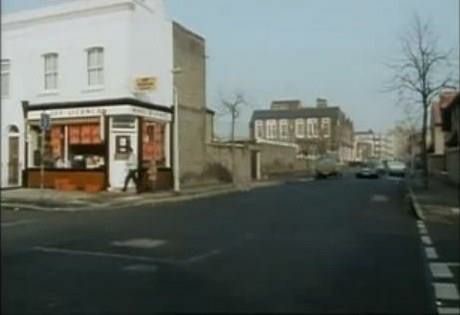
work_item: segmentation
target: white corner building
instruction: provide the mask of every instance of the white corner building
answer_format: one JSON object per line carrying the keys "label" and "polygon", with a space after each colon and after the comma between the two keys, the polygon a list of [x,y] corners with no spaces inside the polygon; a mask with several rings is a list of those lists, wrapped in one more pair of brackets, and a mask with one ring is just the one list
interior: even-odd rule
{"label": "white corner building", "polygon": [[[155,167],[163,167],[166,174],[171,165],[170,133],[171,129],[173,94],[173,58],[172,21],[167,17],[162,0],[74,0],[59,2],[44,8],[2,15],[1,90],[1,188],[25,186],[38,188],[43,180],[47,188],[102,190],[122,187],[126,171],[127,150],[131,147],[137,155],[139,162],[146,171],[144,177],[152,176],[156,178],[167,175],[148,171],[153,160]],[[42,113],[49,114],[51,125],[45,134],[43,146],[40,120]],[[43,164],[46,171],[44,180],[39,173]]]}

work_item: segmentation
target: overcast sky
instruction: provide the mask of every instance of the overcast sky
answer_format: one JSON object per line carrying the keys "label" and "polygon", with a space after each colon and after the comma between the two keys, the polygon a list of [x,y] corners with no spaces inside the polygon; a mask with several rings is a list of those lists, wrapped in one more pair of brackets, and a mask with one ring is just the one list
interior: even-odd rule
{"label": "overcast sky", "polygon": [[[415,11],[424,18],[432,21],[436,33],[440,36],[439,44],[442,48],[459,50],[459,0],[213,0],[166,0],[170,16],[204,36],[207,40],[208,60],[208,106],[218,110],[219,95],[241,91],[246,95],[252,105],[240,119],[238,131],[241,136],[247,135],[248,123],[252,109],[269,107],[271,100],[287,98],[303,100],[306,105],[313,105],[317,97],[327,98],[332,105],[340,105],[355,123],[355,129],[372,129],[382,131],[391,127],[401,114],[392,95],[380,92],[389,74],[384,64],[389,59],[398,55],[398,38],[408,26]],[[31,8],[57,2],[52,0],[2,0],[3,13]],[[229,125],[228,119],[218,116],[219,133],[227,133]]]}

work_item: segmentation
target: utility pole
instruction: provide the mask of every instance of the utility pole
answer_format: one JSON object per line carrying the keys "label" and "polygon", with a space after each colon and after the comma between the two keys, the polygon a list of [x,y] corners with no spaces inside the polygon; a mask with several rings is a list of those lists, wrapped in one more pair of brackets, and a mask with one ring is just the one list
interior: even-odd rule
{"label": "utility pole", "polygon": [[41,137],[41,157],[40,178],[40,183],[41,195],[43,196],[44,183],[45,171],[44,163],[45,149],[45,143],[46,131],[49,130],[50,126],[50,117],[48,113],[43,112],[40,117]]}
{"label": "utility pole", "polygon": [[179,134],[178,136],[179,128],[179,111],[178,98],[178,94],[176,86],[174,86],[174,132],[173,130],[174,136],[174,140],[173,138],[174,146],[173,148],[174,152],[174,159],[173,163],[174,167],[174,191],[176,192],[180,192],[180,179],[179,156]]}
{"label": "utility pole", "polygon": [[[174,116],[173,145],[173,165],[174,187],[174,191],[179,194],[180,190],[180,169],[179,162],[180,164],[179,153],[180,155],[179,148],[179,99],[178,90],[177,86],[175,82],[175,78],[173,78],[174,84],[173,90],[174,98]],[[175,68],[172,70],[173,76],[182,73],[182,68]]]}

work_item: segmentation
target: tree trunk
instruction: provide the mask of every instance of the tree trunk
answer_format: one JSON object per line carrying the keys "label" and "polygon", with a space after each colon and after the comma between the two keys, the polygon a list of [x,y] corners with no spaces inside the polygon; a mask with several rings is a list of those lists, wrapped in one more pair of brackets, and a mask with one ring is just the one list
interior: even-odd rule
{"label": "tree trunk", "polygon": [[427,141],[426,137],[427,135],[427,127],[428,111],[427,100],[428,99],[424,98],[423,103],[424,108],[423,109],[423,116],[422,137],[422,152],[423,176],[423,180],[424,188],[428,190],[429,184],[429,177],[428,162]]}
{"label": "tree trunk", "polygon": [[232,112],[231,133],[231,156],[232,162],[231,160],[232,166],[232,181],[235,185],[236,181],[236,168],[235,149],[235,112]]}

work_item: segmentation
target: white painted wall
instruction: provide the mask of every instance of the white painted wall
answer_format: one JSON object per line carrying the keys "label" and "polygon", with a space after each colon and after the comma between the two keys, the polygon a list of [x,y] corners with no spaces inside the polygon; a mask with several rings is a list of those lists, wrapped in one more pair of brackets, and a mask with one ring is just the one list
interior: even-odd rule
{"label": "white painted wall", "polygon": [[[170,108],[172,101],[172,75],[171,70],[173,66],[172,43],[172,23],[165,15],[163,0],[75,0],[61,3],[41,9],[2,15],[2,59],[9,59],[11,63],[10,97],[2,100],[1,108],[2,144],[2,152],[1,179],[2,187],[6,186],[8,153],[6,128],[11,124],[17,124],[23,136],[24,126],[21,101],[26,100],[33,104],[41,103],[75,101],[125,97],[134,97]],[[104,85],[102,89],[89,89],[87,85],[86,49],[95,46],[104,47]],[[58,91],[52,94],[44,92],[44,68],[43,53],[59,53]],[[135,94],[133,82],[138,75],[157,77],[158,89],[145,95]],[[22,137],[20,158],[23,164],[24,137]]]}
{"label": "white painted wall", "polygon": [[152,92],[145,93],[140,97],[146,101],[161,105],[171,106],[173,102],[173,55],[172,24],[170,20],[166,18],[164,10],[163,1],[159,0],[144,1],[145,5],[136,5],[131,16],[130,40],[128,46],[133,47],[130,51],[129,75],[133,86],[135,77],[144,76],[151,76],[157,78],[157,90]]}

